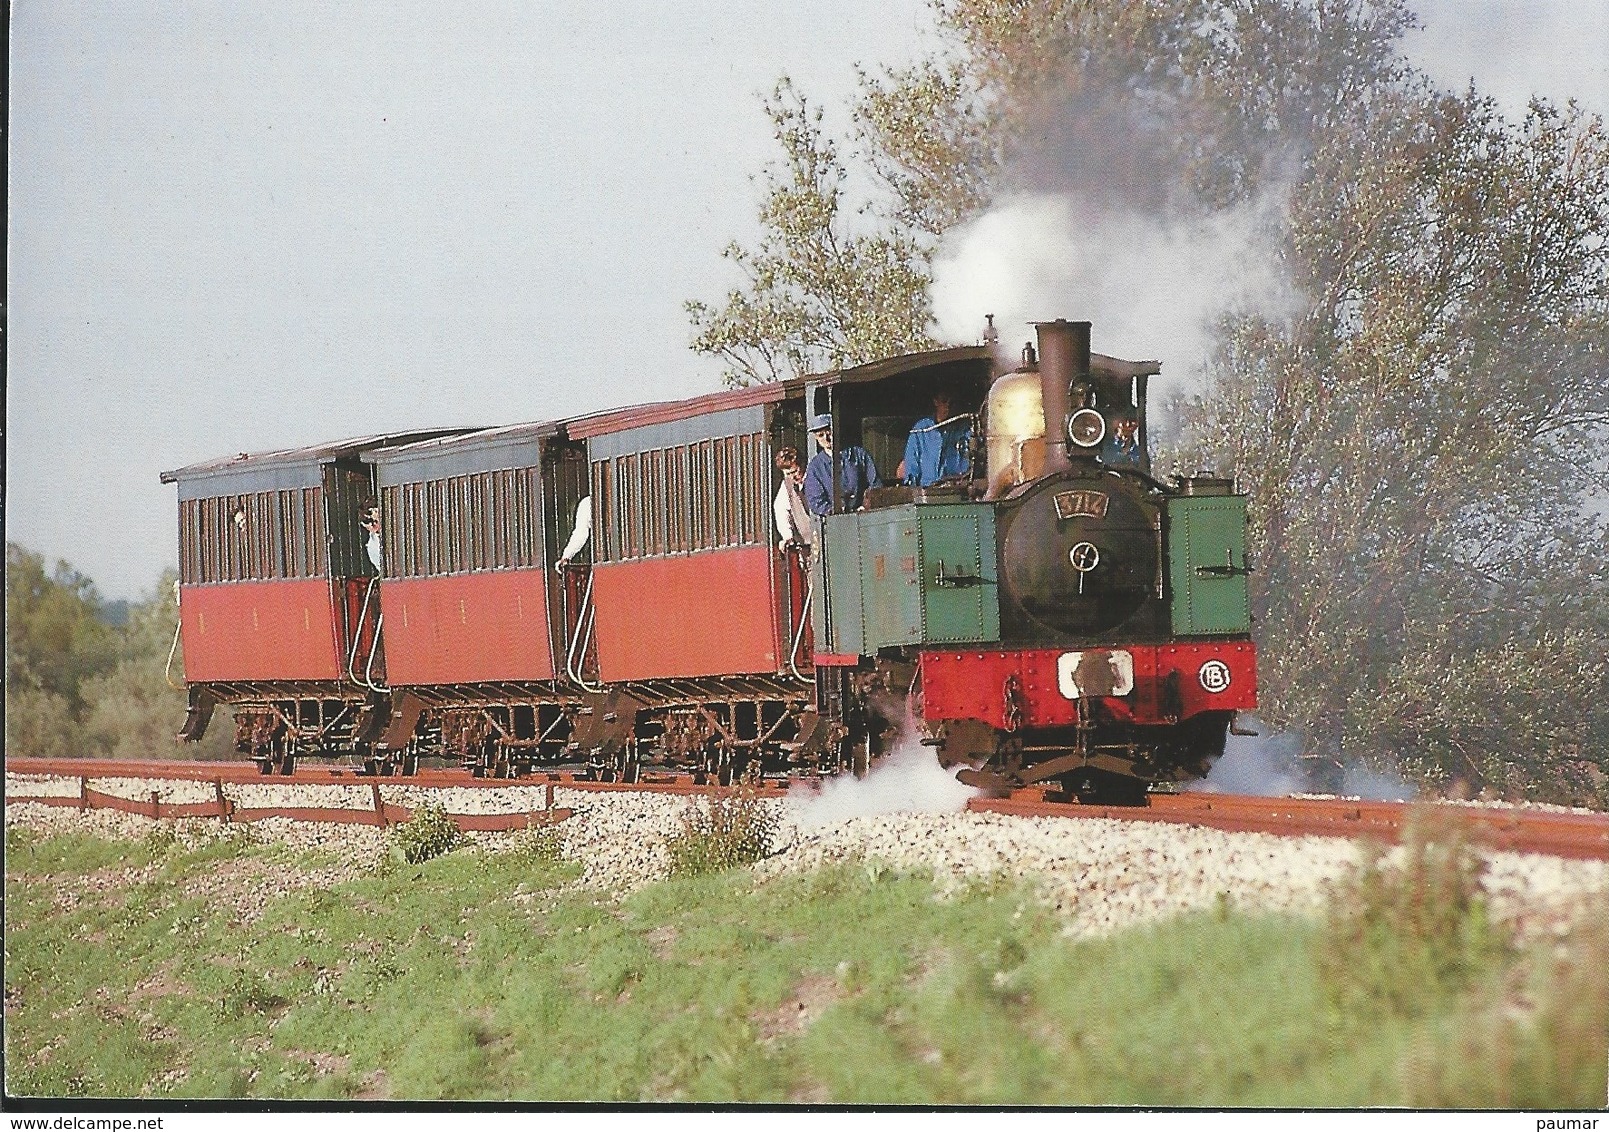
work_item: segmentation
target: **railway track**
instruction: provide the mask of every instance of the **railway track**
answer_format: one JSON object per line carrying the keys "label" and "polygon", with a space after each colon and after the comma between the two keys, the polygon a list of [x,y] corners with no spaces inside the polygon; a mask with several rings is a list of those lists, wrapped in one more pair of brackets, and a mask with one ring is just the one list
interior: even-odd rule
{"label": "railway track", "polygon": [[[697,782],[689,775],[645,773],[637,784],[595,782],[573,771],[543,772],[515,780],[480,778],[458,769],[427,769],[407,778],[367,776],[355,767],[332,764],[302,766],[291,776],[264,776],[253,766],[230,763],[56,759],[7,759],[6,770],[12,774],[78,779],[78,795],[9,795],[6,802],[117,809],[156,818],[209,817],[245,822],[275,815],[303,821],[325,821],[386,826],[407,820],[412,811],[383,797],[381,787],[462,788],[546,787],[546,807],[524,813],[450,814],[463,830],[508,830],[569,817],[571,811],[553,807],[554,787],[594,791],[726,795],[736,790]],[[1284,836],[1324,836],[1397,841],[1413,821],[1462,830],[1471,840],[1490,848],[1576,859],[1609,860],[1609,813],[1436,803],[1420,804],[1317,797],[1267,798],[1201,792],[1152,796],[1143,807],[1092,806],[1056,800],[1048,791],[1030,790],[1004,798],[973,798],[968,804],[969,811],[1075,820],[1092,818],[1198,826],[1233,832],[1258,832]],[[368,786],[373,805],[367,808],[242,807],[225,795],[224,784]],[[215,794],[210,802],[163,802],[160,790],[138,799],[94,789],[89,783],[102,778],[212,783]],[[769,798],[815,790],[814,781],[768,782],[747,788]]]}

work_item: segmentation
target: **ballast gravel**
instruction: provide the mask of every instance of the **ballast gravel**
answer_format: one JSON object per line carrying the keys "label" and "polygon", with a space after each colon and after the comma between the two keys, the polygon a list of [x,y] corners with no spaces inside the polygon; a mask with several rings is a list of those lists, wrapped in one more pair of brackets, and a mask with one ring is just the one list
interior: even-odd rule
{"label": "ballast gravel", "polygon": [[[890,812],[805,825],[806,799],[766,800],[778,818],[777,852],[752,868],[763,879],[841,863],[873,870],[931,872],[942,895],[1000,876],[1025,879],[1061,915],[1069,936],[1094,936],[1188,912],[1219,908],[1315,915],[1331,889],[1360,859],[1360,844],[1346,839],[1238,833],[1167,823],[1028,817],[963,812]],[[681,829],[684,815],[704,800],[682,795],[555,789],[554,804],[575,811],[561,826],[564,854],[584,867],[577,886],[624,893],[668,875],[667,841]],[[1609,916],[1609,862],[1572,860],[1531,854],[1488,852],[1485,885],[1494,914],[1530,937],[1560,931],[1583,914]],[[250,824],[251,836],[299,850],[320,850],[339,863],[275,882],[275,888],[324,887],[377,866],[389,852],[386,833],[377,827],[267,819]],[[80,831],[113,838],[142,838],[157,824],[148,818],[111,811],[45,806],[24,799],[44,794],[77,796],[77,780],[6,776],[6,823],[44,832]],[[545,787],[522,786],[434,789],[388,784],[381,787],[385,801],[410,807],[429,799],[453,813],[533,812],[546,805]],[[280,806],[373,808],[370,786],[250,784],[227,784],[224,791],[242,808]],[[144,800],[155,790],[168,802],[203,801],[214,796],[211,783],[110,779],[92,781],[96,790]],[[485,851],[506,848],[520,835],[477,833],[471,837]],[[217,822],[178,822],[180,836],[204,836]]]}

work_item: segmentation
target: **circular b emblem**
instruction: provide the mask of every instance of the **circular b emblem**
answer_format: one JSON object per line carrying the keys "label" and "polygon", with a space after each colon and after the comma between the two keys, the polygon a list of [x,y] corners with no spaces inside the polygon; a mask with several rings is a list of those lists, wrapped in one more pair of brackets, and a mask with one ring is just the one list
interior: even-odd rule
{"label": "circular b emblem", "polygon": [[1198,671],[1198,677],[1200,684],[1205,691],[1216,694],[1225,691],[1231,684],[1231,672],[1227,664],[1217,658],[1204,663]]}

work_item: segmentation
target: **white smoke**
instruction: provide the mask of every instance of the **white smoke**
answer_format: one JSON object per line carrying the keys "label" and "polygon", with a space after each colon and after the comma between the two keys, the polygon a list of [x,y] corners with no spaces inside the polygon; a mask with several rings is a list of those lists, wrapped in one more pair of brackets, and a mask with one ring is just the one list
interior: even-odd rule
{"label": "white smoke", "polygon": [[[1224,755],[1214,764],[1205,778],[1184,787],[1188,792],[1211,792],[1266,797],[1283,797],[1324,789],[1324,784],[1313,781],[1312,766],[1302,758],[1303,742],[1299,735],[1275,731],[1251,716],[1243,719],[1257,735],[1228,737]],[[1392,773],[1373,771],[1353,761],[1342,766],[1338,794],[1373,801],[1406,801],[1416,797],[1416,789]]]}
{"label": "white smoke", "polygon": [[1011,352],[1033,336],[1028,322],[1061,318],[1092,321],[1095,352],[1136,360],[1159,359],[1175,388],[1197,373],[1212,347],[1211,322],[1226,309],[1255,309],[1274,314],[1289,309],[1292,296],[1277,254],[1281,210],[1278,194],[1209,215],[1185,215],[1161,209],[1149,214],[1091,203],[1080,193],[1033,192],[1011,196],[947,239],[935,261],[932,294],[941,339],[975,341],[989,312]]}
{"label": "white smoke", "polygon": [[802,829],[838,824],[856,817],[905,812],[960,812],[979,791],[956,780],[953,772],[940,767],[935,749],[921,746],[907,727],[890,752],[876,763],[863,780],[845,775],[825,781],[817,793],[801,801],[795,794],[789,796],[794,819]]}

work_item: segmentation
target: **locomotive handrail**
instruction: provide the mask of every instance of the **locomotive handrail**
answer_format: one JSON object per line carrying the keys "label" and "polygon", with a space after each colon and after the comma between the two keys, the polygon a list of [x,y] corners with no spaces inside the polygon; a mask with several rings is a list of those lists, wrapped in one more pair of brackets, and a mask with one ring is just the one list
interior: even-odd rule
{"label": "locomotive handrail", "polygon": [[1233,549],[1226,549],[1226,564],[1222,566],[1212,565],[1199,565],[1195,567],[1195,572],[1198,577],[1228,577],[1249,575],[1253,572],[1249,564],[1237,566],[1233,563]]}
{"label": "locomotive handrail", "polygon": [[958,564],[955,573],[947,573],[944,561],[940,559],[931,583],[938,587],[964,587],[974,585],[989,584],[990,580],[981,575],[968,572],[963,565]]}

